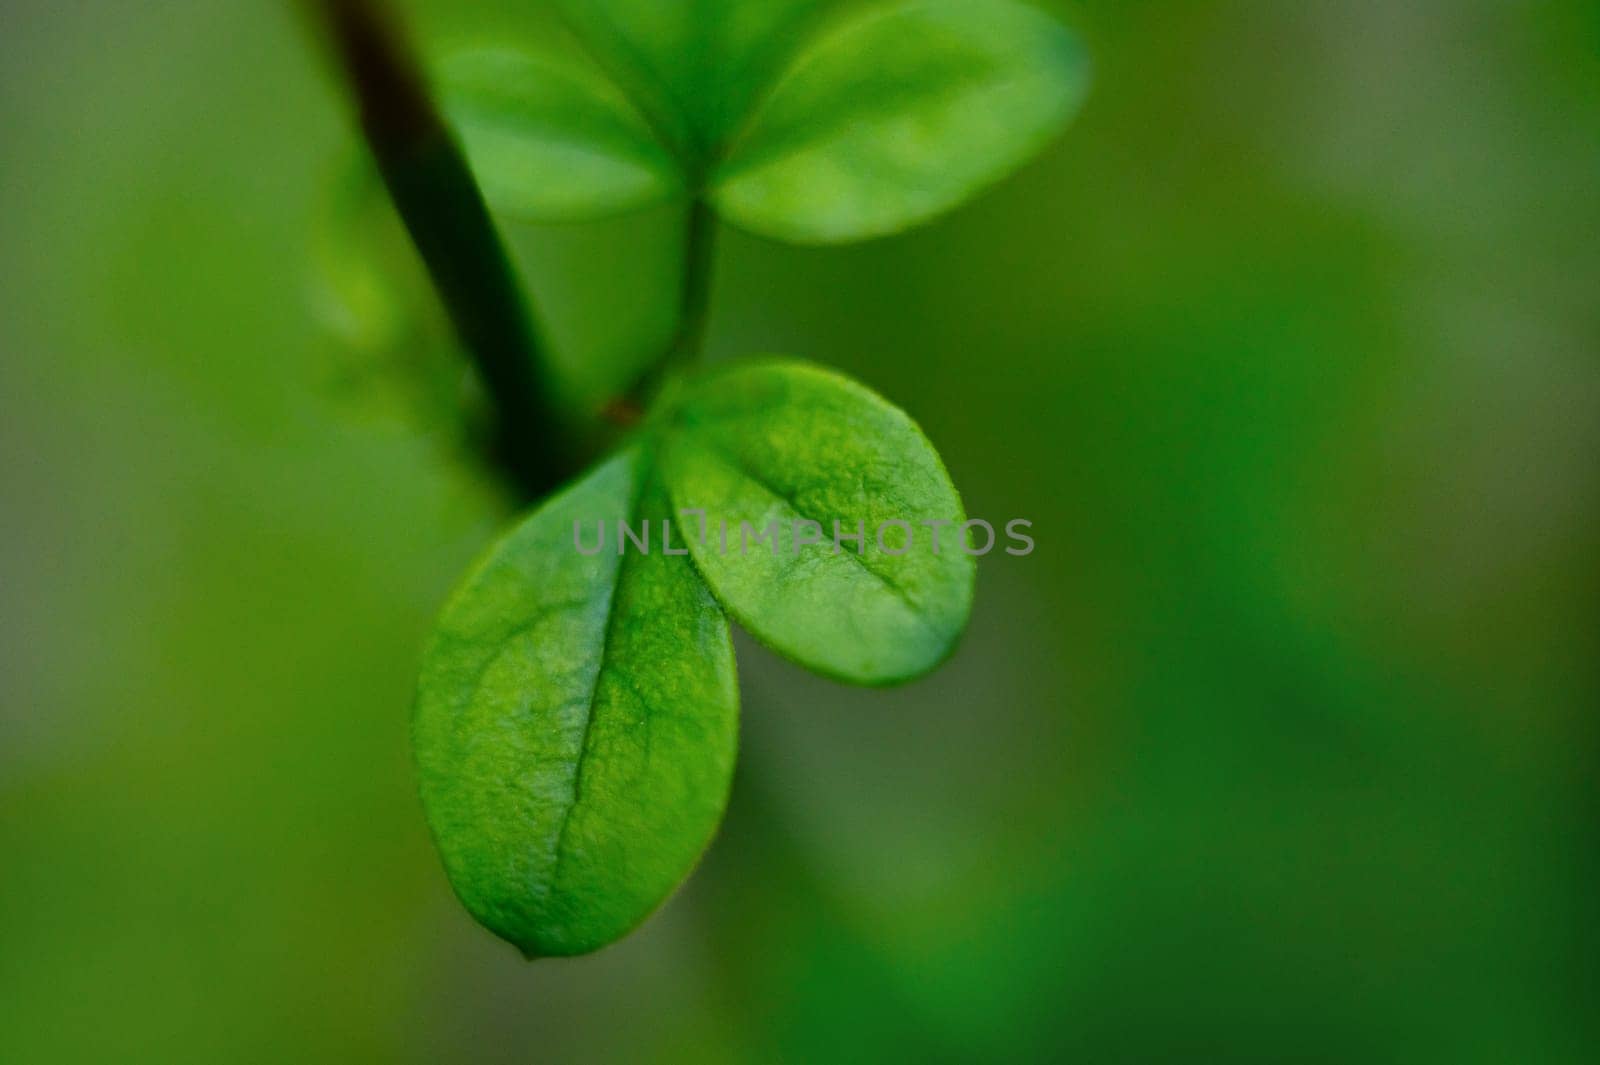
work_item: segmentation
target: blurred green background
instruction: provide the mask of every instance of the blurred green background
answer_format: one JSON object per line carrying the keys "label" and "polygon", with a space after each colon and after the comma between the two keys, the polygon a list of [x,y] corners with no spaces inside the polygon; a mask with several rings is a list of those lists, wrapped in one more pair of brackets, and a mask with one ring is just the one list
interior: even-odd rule
{"label": "blurred green background", "polygon": [[[698,872],[645,928],[598,956],[530,964],[474,924],[450,894],[415,798],[406,728],[417,652],[441,597],[508,515],[438,425],[376,405],[307,298],[319,215],[353,127],[307,32],[287,4],[6,0],[0,27],[0,1062],[771,1062],[1067,1060],[1097,1062],[1590,1062],[1600,1056],[1600,836],[1595,789],[1600,514],[1600,10],[1591,1],[1089,2],[1058,8],[1091,42],[1097,83],[1079,122],[1040,162],[938,225],[868,246],[807,251],[724,232],[710,345],[716,358],[778,350],[845,368],[908,409],[940,447],[973,515],[1034,520],[1037,552],[983,561],[973,627],[950,666],[907,689],[863,693],[816,679],[741,641],[742,757],[726,824]],[[512,233],[575,380],[594,352],[658,328],[659,218]],[[408,12],[429,45],[523,23],[523,3],[412,2]]]}

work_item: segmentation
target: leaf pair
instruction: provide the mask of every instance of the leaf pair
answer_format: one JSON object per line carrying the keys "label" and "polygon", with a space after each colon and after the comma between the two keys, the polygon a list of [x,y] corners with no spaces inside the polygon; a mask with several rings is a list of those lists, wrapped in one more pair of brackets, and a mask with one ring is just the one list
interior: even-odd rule
{"label": "leaf pair", "polygon": [[[960,501],[935,451],[908,417],[859,384],[799,363],[764,363],[704,376],[665,394],[627,448],[536,511],[486,555],[445,608],[423,662],[413,729],[425,808],[454,889],[480,921],[531,956],[579,954],[607,944],[638,924],[685,877],[712,835],[725,803],[735,755],[738,702],[728,615],[782,655],[845,682],[886,685],[928,672],[952,650],[970,611],[973,576]],[[709,201],[724,219],[761,234],[803,242],[842,242],[899,231],[949,209],[1021,164],[1072,115],[1087,83],[1083,51],[1060,25],[1013,0],[901,0],[866,8],[859,0],[563,0],[586,55],[561,57],[500,49],[461,55],[442,66],[443,100],[491,206],[529,222],[595,218],[681,197]]]}
{"label": "leaf pair", "polygon": [[569,0],[564,9],[593,60],[499,50],[465,53],[446,62],[440,71],[444,102],[492,207],[529,222],[593,218],[685,195],[706,197],[727,221],[767,236],[806,243],[846,242],[901,231],[952,208],[1023,163],[1071,118],[1087,86],[1087,61],[1078,40],[1051,18],[1011,0],[904,0],[865,8],[838,0]]}
{"label": "leaf pair", "polygon": [[[642,921],[687,874],[713,834],[726,800],[736,747],[737,687],[725,610],[771,647],[810,668],[858,683],[888,683],[919,675],[943,661],[965,625],[972,597],[973,563],[960,548],[961,502],[932,447],[908,417],[857,383],[802,363],[760,363],[705,376],[671,399],[627,448],[541,507],[487,554],[447,605],[424,659],[413,726],[423,800],[452,884],[476,918],[531,956],[577,954],[604,946]],[[615,532],[622,521],[636,534],[595,542],[601,522]],[[935,528],[946,531],[940,550],[932,549]],[[648,551],[636,546],[646,522]]]}

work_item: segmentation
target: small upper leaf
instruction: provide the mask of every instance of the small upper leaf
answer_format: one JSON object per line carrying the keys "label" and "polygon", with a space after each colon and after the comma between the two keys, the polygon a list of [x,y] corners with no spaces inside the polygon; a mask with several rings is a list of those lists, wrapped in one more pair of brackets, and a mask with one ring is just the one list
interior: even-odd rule
{"label": "small upper leaf", "polygon": [[[692,522],[685,535],[696,564],[718,598],[745,627],[774,649],[819,672],[855,683],[878,684],[906,680],[936,667],[951,651],[969,616],[975,566],[963,550],[961,501],[931,444],[907,416],[864,387],[839,375],[799,363],[741,365],[692,384],[675,409],[662,451],[663,470],[675,507],[706,512],[704,536]],[[756,539],[774,525],[772,541]]]}
{"label": "small upper leaf", "polygon": [[525,221],[561,221],[600,217],[667,199],[682,187],[677,164],[625,97],[603,74],[573,59],[501,49],[461,53],[440,64],[439,77],[443,109],[453,124],[491,207]]}
{"label": "small upper leaf", "polygon": [[572,25],[606,67],[651,116],[660,134],[687,158],[701,160],[717,148],[748,111],[779,65],[827,12],[851,0],[562,0],[560,7]]}
{"label": "small upper leaf", "polygon": [[1074,36],[1047,15],[1009,0],[912,0],[852,18],[809,44],[736,140],[714,180],[714,201],[725,218],[765,235],[801,242],[841,242],[897,232],[948,210],[1019,166],[1060,130],[1078,106],[1087,85],[1087,56]]}
{"label": "small upper leaf", "polygon": [[574,522],[580,522],[589,551],[599,522],[649,520],[658,533],[670,509],[645,449],[637,447],[611,460],[535,512],[488,554],[446,606],[423,660],[414,721],[414,743],[425,811],[455,891],[479,921],[532,956],[577,954],[604,946],[640,923],[688,873],[715,830],[725,803],[735,755],[737,692],[727,621],[685,556],[604,549],[590,556],[576,549]]}

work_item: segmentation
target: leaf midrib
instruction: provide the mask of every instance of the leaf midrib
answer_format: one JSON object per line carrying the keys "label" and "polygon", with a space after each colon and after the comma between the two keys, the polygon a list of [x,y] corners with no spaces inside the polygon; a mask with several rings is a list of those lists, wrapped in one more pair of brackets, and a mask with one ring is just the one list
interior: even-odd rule
{"label": "leaf midrib", "polygon": [[[692,434],[688,436],[695,444],[781,502],[801,518],[820,526],[822,522],[799,505],[792,494],[773,484],[762,474],[753,469],[742,457],[727,449],[707,434]],[[889,576],[869,565],[862,554],[846,550],[838,553],[852,559],[865,572],[886,588],[905,605],[913,618],[931,635],[942,640],[946,636],[927,618],[925,608],[910,591]]]}
{"label": "leaf midrib", "polygon": [[[601,682],[605,675],[617,622],[619,593],[628,572],[641,556],[624,552],[619,557],[607,599],[606,620],[597,664],[588,697],[584,704],[585,718],[575,766],[571,798],[564,811],[555,842],[550,882],[552,893],[559,885],[567,849],[568,837],[574,813],[582,800],[584,770],[589,754],[589,745],[595,718],[595,704]],[[642,456],[636,460],[635,479],[625,520],[631,526],[639,510],[646,482],[651,472],[649,458]]]}

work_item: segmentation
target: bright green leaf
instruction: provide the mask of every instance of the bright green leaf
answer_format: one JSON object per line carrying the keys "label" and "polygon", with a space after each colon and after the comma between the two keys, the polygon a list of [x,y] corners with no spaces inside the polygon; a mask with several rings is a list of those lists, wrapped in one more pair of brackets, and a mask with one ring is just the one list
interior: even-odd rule
{"label": "bright green leaf", "polygon": [[815,41],[799,56],[734,145],[716,177],[714,201],[727,219],[765,235],[801,242],[841,242],[896,232],[950,209],[1021,165],[1062,128],[1079,104],[1087,85],[1087,58],[1076,38],[1050,17],[1010,0],[912,0],[850,19]]}
{"label": "bright green leaf", "polygon": [[414,722],[414,740],[424,806],[452,885],[476,919],[532,956],[578,954],[608,944],[641,922],[686,876],[712,835],[725,804],[736,747],[737,688],[727,622],[686,556],[632,551],[620,556],[613,541],[595,555],[579,553],[573,523],[580,522],[585,549],[593,548],[598,522],[650,520],[657,536],[670,508],[645,451],[637,448],[610,460],[581,482],[545,504],[489,553],[446,606],[424,658]]}
{"label": "bright green leaf", "polygon": [[[680,401],[666,434],[662,463],[675,507],[705,511],[705,535],[691,518],[686,537],[698,568],[721,602],[751,632],[777,651],[817,671],[856,683],[892,683],[919,675],[939,664],[951,651],[968,618],[973,590],[974,563],[963,549],[961,502],[932,445],[907,416],[861,385],[834,373],[797,363],[743,365],[694,384]],[[863,544],[841,538],[835,551],[835,525],[842,535],[866,534]],[[771,524],[777,529],[772,544],[755,539]],[[824,544],[802,545],[819,532],[804,521],[816,522]]]}
{"label": "bright green leaf", "polygon": [[499,49],[458,54],[441,65],[439,72],[442,104],[455,128],[490,205],[505,214],[530,221],[560,221],[599,217],[665,200],[682,187],[677,164],[622,93],[599,72],[574,59]]}

